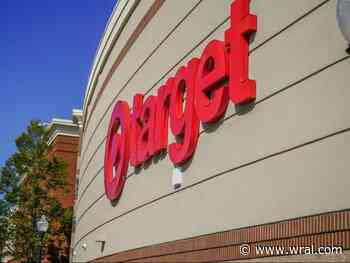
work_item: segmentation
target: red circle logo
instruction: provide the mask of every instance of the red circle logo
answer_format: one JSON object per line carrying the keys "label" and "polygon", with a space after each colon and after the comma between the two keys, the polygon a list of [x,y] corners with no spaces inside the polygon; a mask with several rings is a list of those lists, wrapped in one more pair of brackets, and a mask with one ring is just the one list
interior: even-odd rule
{"label": "red circle logo", "polygon": [[129,144],[130,122],[130,115],[128,103],[124,101],[118,101],[115,105],[110,119],[107,138],[105,148],[104,175],[105,191],[108,199],[113,200],[117,199],[121,193],[125,183],[129,160]]}

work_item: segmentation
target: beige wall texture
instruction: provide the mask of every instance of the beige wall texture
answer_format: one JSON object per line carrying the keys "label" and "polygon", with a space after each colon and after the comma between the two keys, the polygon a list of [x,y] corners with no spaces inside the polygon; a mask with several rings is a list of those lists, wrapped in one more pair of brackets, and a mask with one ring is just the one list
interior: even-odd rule
{"label": "beige wall texture", "polygon": [[[229,26],[230,0],[211,1],[207,0],[166,0],[131,48],[109,82],[95,109],[91,114],[91,107],[104,79],[125,43],[154,1],[125,0],[120,2],[111,18],[94,63],[85,100],[90,102],[89,106],[85,103],[85,120],[92,114],[90,122],[85,127],[81,149],[78,197],[75,208],[76,227],[73,242],[75,254],[73,261],[87,261],[121,251],[199,235],[326,212],[350,208],[349,190],[350,122],[349,106],[350,92],[350,59],[344,51],[347,45],[338,28],[336,21],[336,0],[310,0],[279,1],[273,0],[251,0],[251,12],[258,16],[258,31],[250,49],[250,76],[257,81],[257,99],[254,109],[242,115],[236,114],[234,105],[230,104],[223,121],[206,131],[202,127],[197,149],[192,161],[183,168],[184,180],[183,187],[175,191],[171,185],[172,165],[168,157],[156,160],[136,174],[131,166],[122,196],[116,205],[112,205],[104,195],[103,174],[104,147],[109,119],[114,103],[120,98],[132,104],[132,98],[135,93],[156,94],[157,89],[183,65],[192,58],[199,56],[208,42],[214,39],[224,40],[224,32]],[[101,252],[98,240],[106,240],[105,250]],[[100,50],[105,46],[110,52]]]}

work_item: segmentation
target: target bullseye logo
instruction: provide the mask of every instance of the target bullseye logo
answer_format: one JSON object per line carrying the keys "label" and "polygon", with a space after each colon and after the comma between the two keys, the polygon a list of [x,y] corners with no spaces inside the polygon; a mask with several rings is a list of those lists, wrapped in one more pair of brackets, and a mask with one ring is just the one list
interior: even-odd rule
{"label": "target bullseye logo", "polygon": [[[185,65],[179,68],[175,76],[171,77],[158,89],[157,94],[144,98],[143,94],[135,94],[131,111],[127,102],[119,100],[114,107],[110,120],[105,148],[104,174],[105,191],[109,200],[115,200],[120,196],[125,182],[129,163],[136,168],[161,152],[168,151],[170,161],[176,166],[182,165],[192,157],[196,150],[199,134],[200,123],[207,124],[217,122],[225,113],[230,101],[234,104],[246,104],[256,100],[256,82],[248,78],[249,66],[248,54],[249,50],[249,38],[257,31],[257,17],[249,12],[250,0],[235,0],[231,5],[230,28],[225,32],[224,41],[213,40],[208,43],[200,58],[193,58]],[[168,135],[169,129],[175,138],[175,142],[168,145]]]}

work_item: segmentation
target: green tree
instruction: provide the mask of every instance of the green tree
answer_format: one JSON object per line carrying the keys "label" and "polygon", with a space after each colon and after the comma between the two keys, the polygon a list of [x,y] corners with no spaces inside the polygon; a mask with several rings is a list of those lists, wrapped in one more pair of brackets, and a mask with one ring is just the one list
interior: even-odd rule
{"label": "green tree", "polygon": [[10,219],[17,204],[19,199],[19,176],[15,173],[14,164],[14,158],[9,158],[6,162],[5,166],[0,171],[0,229],[0,261],[1,263],[5,256],[10,256],[13,252],[13,247],[11,244],[11,240],[13,240],[14,234],[14,227]]}
{"label": "green tree", "polygon": [[[42,239],[45,245],[46,253],[50,253],[47,247],[55,248],[58,252],[62,247],[62,243],[69,243],[70,235],[66,229],[71,227],[71,209],[64,209],[53,194],[66,189],[66,164],[62,161],[54,157],[48,158],[49,150],[48,142],[49,130],[38,121],[32,121],[25,131],[16,140],[16,144],[17,150],[9,159],[1,170],[0,185],[0,190],[4,196],[3,208],[4,222],[3,226],[8,230],[5,234],[4,250],[10,253],[12,257],[23,262],[37,262],[38,250]],[[50,226],[47,234],[42,238],[36,230],[36,221],[44,214],[49,220]]]}

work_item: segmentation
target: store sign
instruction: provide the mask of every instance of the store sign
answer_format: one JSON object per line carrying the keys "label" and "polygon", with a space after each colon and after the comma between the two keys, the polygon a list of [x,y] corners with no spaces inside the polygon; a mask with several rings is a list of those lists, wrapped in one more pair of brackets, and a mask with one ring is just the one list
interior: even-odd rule
{"label": "store sign", "polygon": [[[249,47],[249,39],[257,28],[257,17],[249,12],[249,0],[235,0],[231,5],[230,27],[225,33],[225,41],[214,40],[208,43],[200,58],[193,58],[186,65],[179,68],[175,76],[169,78],[164,85],[158,89],[157,94],[144,98],[143,94],[134,94],[132,111],[126,101],[119,100],[115,105],[110,120],[105,149],[104,171],[105,189],[107,197],[111,200],[117,199],[120,195],[125,182],[129,164],[135,167],[140,166],[149,159],[163,151],[167,151],[171,162],[176,166],[182,165],[192,157],[197,146],[200,122],[205,124],[214,123],[224,115],[230,101],[235,104],[244,104],[254,101],[256,97],[256,82],[248,78],[249,61],[248,57]],[[176,138],[175,142],[168,145],[169,123],[171,133]]]}

